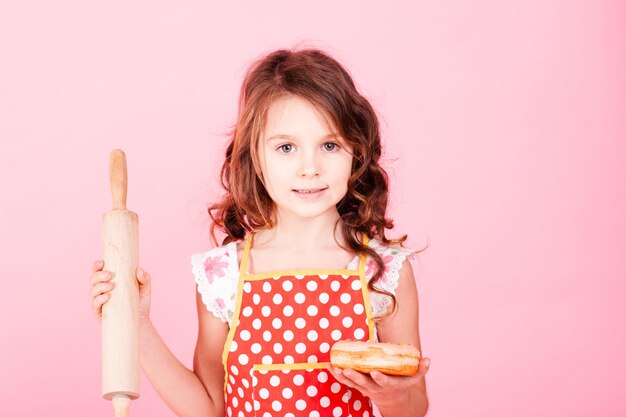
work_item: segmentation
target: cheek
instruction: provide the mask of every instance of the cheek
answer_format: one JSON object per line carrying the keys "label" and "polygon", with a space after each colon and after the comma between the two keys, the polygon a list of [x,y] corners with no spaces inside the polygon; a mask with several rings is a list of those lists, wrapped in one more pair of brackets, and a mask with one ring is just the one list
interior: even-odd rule
{"label": "cheek", "polygon": [[351,159],[346,160],[342,160],[340,164],[335,165],[334,177],[336,178],[335,184],[337,188],[342,191],[342,197],[347,193],[348,189],[348,182],[352,173]]}
{"label": "cheek", "polygon": [[[265,185],[266,189],[272,198],[274,198],[276,192],[282,189],[285,181],[285,174],[284,170],[277,169],[278,164],[273,163],[271,162],[263,167],[263,175],[265,179]],[[274,166],[274,169],[270,168]]]}
{"label": "cheek", "polygon": [[347,185],[348,181],[351,176],[352,172],[352,157],[346,159],[342,165],[342,170],[341,175],[346,186],[347,188]]}
{"label": "cheek", "polygon": [[276,161],[273,160],[273,155],[263,148],[260,147],[258,156],[261,173],[261,179],[264,185],[266,190],[271,197],[273,197],[275,188],[277,184],[281,177],[279,171],[278,173],[276,169],[272,169],[272,167],[276,167]]}

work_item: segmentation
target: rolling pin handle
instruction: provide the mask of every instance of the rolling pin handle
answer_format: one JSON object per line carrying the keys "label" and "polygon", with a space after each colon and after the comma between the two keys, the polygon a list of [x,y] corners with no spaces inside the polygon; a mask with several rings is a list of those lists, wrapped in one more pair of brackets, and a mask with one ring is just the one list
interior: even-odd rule
{"label": "rolling pin handle", "polygon": [[114,417],[129,417],[129,411],[131,399],[128,395],[114,395],[112,398],[113,407],[115,412]]}
{"label": "rolling pin handle", "polygon": [[110,157],[110,183],[112,196],[113,210],[126,210],[127,186],[127,167],[125,154],[122,150],[116,149],[111,152]]}

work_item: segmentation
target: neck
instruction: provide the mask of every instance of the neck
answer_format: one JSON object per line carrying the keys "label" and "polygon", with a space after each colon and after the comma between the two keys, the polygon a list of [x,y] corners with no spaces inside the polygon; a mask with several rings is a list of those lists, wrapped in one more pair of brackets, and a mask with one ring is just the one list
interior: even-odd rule
{"label": "neck", "polygon": [[322,246],[337,246],[337,241],[343,244],[341,224],[339,213],[334,209],[332,212],[312,218],[304,219],[300,217],[287,214],[283,212],[277,212],[276,219],[276,224],[274,228],[260,231],[255,234],[254,247],[260,247],[267,245],[291,248],[299,248],[303,250],[318,248]]}

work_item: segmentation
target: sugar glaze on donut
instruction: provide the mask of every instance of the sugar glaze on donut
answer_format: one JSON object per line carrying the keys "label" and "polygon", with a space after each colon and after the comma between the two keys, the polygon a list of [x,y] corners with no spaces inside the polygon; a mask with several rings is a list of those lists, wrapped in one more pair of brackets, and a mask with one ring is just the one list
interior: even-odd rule
{"label": "sugar glaze on donut", "polygon": [[380,343],[356,341],[338,341],[332,347],[330,351],[330,359],[332,366],[344,369],[353,369],[360,372],[369,373],[375,369],[385,374],[409,376],[417,373],[419,365],[420,353],[414,346],[406,344],[401,345],[388,343]]}

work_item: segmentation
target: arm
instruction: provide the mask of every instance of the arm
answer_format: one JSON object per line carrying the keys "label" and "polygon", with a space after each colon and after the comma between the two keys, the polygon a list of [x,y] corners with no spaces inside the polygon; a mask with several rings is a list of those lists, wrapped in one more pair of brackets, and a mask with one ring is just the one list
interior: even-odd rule
{"label": "arm", "polygon": [[229,329],[228,324],[223,322],[208,311],[202,301],[201,294],[196,292],[197,305],[199,324],[198,338],[195,351],[193,365],[195,374],[199,377],[213,403],[214,415],[220,417],[225,415],[224,393],[225,373],[222,361],[222,355]]}
{"label": "arm", "polygon": [[[223,388],[224,372],[221,366],[221,353],[228,329],[227,325],[211,315],[206,309],[197,294],[197,306],[199,318],[199,332],[194,359],[194,371],[190,370],[181,363],[171,352],[157,332],[149,318],[142,320],[140,326],[140,361],[142,369],[150,381],[155,390],[172,411],[178,416],[185,417],[224,417],[224,405]],[[145,285],[141,276],[138,276],[140,283]]]}
{"label": "arm", "polygon": [[[398,306],[394,314],[384,317],[377,326],[380,342],[399,343],[410,343],[422,352],[419,333],[418,296],[412,267],[409,260],[405,260],[400,271],[399,282],[396,291],[396,295]],[[428,407],[428,400],[426,392],[425,375],[430,364],[430,358],[421,358],[418,374],[412,377],[398,377],[408,384],[408,389],[402,393],[397,391],[392,402],[375,402],[383,416],[403,416],[420,417],[426,414]],[[391,383],[392,377],[379,374],[380,383]]]}
{"label": "arm", "polygon": [[[369,376],[350,369],[340,370],[333,370],[333,374],[337,380],[347,385],[358,389],[375,403],[383,417],[422,417],[426,414],[428,407],[428,402],[424,377],[430,364],[430,359],[423,357],[420,361],[418,373],[410,377],[385,375],[374,370]],[[377,326],[379,341],[400,344],[405,343],[412,344],[421,351],[418,323],[418,297],[412,268],[409,261],[405,260],[400,271],[399,282],[396,291],[396,296],[398,307],[394,313],[381,319]]]}
{"label": "arm", "polygon": [[[210,314],[203,305],[199,295],[197,299],[200,328],[194,361],[194,371],[189,370],[173,355],[156,330],[149,317],[151,291],[150,276],[138,267],[137,276],[139,287],[139,342],[141,367],[158,394],[177,415],[183,417],[224,417],[224,405],[223,388],[224,372],[220,364],[221,354],[228,330],[228,326]],[[111,283],[111,273],[102,270],[104,263],[98,260],[94,265],[91,280],[91,290],[93,313],[100,320],[102,306],[110,297]]]}

